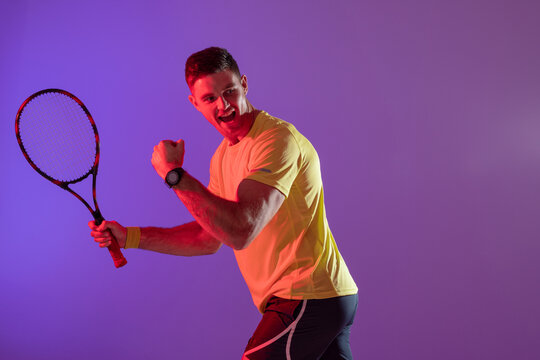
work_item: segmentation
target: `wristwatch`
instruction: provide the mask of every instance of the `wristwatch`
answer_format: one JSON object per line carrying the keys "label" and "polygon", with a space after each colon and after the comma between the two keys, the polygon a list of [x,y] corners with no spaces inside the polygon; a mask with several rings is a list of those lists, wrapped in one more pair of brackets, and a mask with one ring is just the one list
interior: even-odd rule
{"label": "wristwatch", "polygon": [[168,172],[165,178],[165,183],[169,186],[167,187],[171,188],[179,183],[184,173],[185,172],[183,168],[176,168]]}

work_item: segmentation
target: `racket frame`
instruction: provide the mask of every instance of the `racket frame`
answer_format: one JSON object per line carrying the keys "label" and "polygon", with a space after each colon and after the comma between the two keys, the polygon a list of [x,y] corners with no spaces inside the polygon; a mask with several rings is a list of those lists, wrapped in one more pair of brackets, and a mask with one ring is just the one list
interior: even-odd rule
{"label": "racket frame", "polygon": [[[96,225],[100,225],[104,220],[97,202],[96,189],[96,183],[100,154],[100,140],[98,130],[91,114],[82,101],[72,94],[62,89],[51,88],[39,91],[33,94],[24,101],[17,112],[15,127],[16,137],[21,150],[25,158],[32,168],[45,178],[73,195],[83,203],[94,217]],[[96,146],[94,163],[88,172],[76,179],[68,181],[62,181],[55,179],[44,172],[33,162],[27,152],[20,134],[20,127],[19,122],[22,115],[27,104],[35,98],[47,93],[59,93],[69,97],[79,105],[86,115],[92,127],[94,133]],[[94,210],[85,199],[72,189],[69,186],[85,179],[92,174],[92,193]],[[121,252],[117,241],[113,235],[113,240],[108,248],[110,252],[116,267],[118,268],[128,263]]]}

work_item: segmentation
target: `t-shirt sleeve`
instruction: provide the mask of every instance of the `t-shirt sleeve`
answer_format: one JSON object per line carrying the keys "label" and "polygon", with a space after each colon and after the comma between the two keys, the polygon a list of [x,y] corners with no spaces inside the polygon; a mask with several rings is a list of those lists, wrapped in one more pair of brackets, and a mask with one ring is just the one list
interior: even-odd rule
{"label": "t-shirt sleeve", "polygon": [[260,182],[273,187],[277,189],[287,197],[294,181],[298,174],[301,162],[301,154],[300,149],[294,137],[288,129],[281,128],[266,135],[254,146],[249,160],[248,167],[249,174],[246,178]]}

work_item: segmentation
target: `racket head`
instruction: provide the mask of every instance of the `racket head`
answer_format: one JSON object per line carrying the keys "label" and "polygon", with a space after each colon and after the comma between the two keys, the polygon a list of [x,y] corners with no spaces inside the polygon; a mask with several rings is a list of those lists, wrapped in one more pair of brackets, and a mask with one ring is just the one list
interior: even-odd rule
{"label": "racket head", "polygon": [[81,100],[67,91],[59,89],[46,89],[34,93],[23,102],[17,113],[15,127],[17,140],[23,154],[31,166],[41,175],[55,184],[64,187],[68,184],[79,182],[92,174],[96,175],[99,162],[100,146],[99,136],[96,125],[89,111]]}

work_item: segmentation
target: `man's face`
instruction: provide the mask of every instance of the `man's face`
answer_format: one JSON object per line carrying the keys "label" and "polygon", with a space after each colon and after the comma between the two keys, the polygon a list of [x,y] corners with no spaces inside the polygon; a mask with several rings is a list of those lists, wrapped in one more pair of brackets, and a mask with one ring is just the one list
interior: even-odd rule
{"label": "man's face", "polygon": [[192,93],[189,97],[190,101],[203,116],[226,138],[233,144],[237,142],[248,133],[252,123],[252,118],[246,114],[252,109],[246,97],[247,91],[247,80],[245,76],[240,77],[228,69],[217,73],[208,75],[197,79],[190,89]]}

